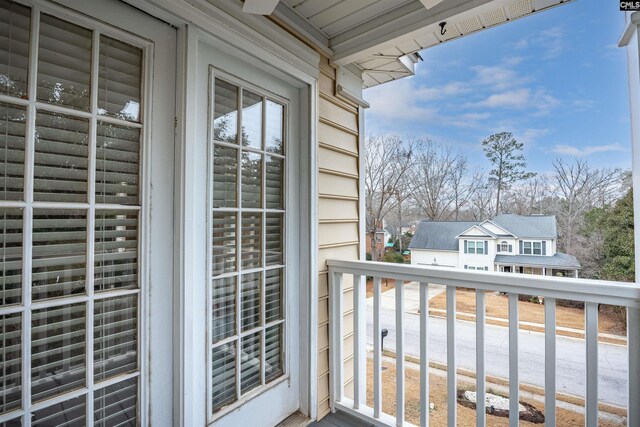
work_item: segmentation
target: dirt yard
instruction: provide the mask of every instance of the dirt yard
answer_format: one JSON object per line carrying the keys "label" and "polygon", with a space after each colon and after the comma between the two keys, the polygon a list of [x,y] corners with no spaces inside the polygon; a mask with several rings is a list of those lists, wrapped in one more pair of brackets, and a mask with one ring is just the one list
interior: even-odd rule
{"label": "dirt yard", "polygon": [[[584,330],[584,309],[556,306],[556,326]],[[493,292],[487,292],[485,299],[486,303],[486,316],[508,319],[508,296]],[[626,324],[606,310],[601,310],[599,316],[599,332],[618,335],[626,335]],[[530,302],[520,301],[519,306],[520,321],[544,324],[544,305]],[[457,312],[475,315],[475,290],[458,289],[456,293]],[[443,293],[430,300],[429,309],[446,309],[446,295]],[[557,334],[570,335],[565,331],[559,330]],[[444,315],[441,313],[433,312],[432,315]]]}
{"label": "dirt yard", "polygon": [[[430,402],[434,404],[434,409],[430,411],[429,420],[431,426],[447,426],[446,376],[430,374]],[[420,417],[420,402],[419,395],[420,385],[419,370],[406,367],[405,373],[405,419],[414,424],[419,425]],[[383,386],[382,400],[384,413],[395,415],[396,372],[394,363],[383,362],[382,382]],[[584,416],[578,413],[557,407],[557,426],[575,426],[584,425]],[[475,425],[476,410],[457,404],[458,426],[470,426]],[[373,363],[369,358],[367,370],[367,405],[373,406]],[[496,427],[509,426],[509,419],[487,414],[487,425]],[[520,400],[528,403],[544,413],[544,404],[534,400],[522,399]],[[457,387],[474,390],[474,383],[468,383],[459,378]],[[612,427],[620,425],[609,421],[600,420],[599,427]],[[520,426],[540,426],[543,424],[535,424],[528,422],[520,421]],[[486,388],[491,391],[489,384]]]}

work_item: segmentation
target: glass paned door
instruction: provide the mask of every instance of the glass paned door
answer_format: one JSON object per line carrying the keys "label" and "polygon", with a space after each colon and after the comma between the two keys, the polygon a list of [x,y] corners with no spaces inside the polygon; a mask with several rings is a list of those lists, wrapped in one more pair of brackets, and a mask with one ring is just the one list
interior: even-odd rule
{"label": "glass paned door", "polygon": [[[79,16],[56,17],[56,10],[39,3],[25,5],[6,0],[0,0],[0,239],[0,426],[87,426],[138,425],[140,421],[140,329],[141,282],[139,273],[142,202],[140,183],[142,135],[145,123],[142,111],[144,61],[149,42],[112,29]],[[117,39],[126,36],[126,43]]]}
{"label": "glass paned door", "polygon": [[209,110],[212,115],[209,129],[210,177],[210,246],[209,317],[210,415],[215,419],[280,379],[286,378],[287,368],[284,362],[286,321],[285,286],[287,271],[285,261],[286,199],[285,176],[287,144],[286,132],[287,102],[248,84],[210,68],[211,104]]}

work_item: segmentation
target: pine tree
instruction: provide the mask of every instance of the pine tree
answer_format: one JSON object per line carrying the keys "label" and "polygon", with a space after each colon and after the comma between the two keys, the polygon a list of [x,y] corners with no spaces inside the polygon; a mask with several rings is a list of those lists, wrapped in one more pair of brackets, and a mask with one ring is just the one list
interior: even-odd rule
{"label": "pine tree", "polygon": [[524,155],[522,151],[524,144],[516,140],[511,132],[502,132],[491,135],[482,142],[483,150],[486,156],[491,163],[493,168],[489,173],[491,182],[495,184],[497,190],[495,215],[499,214],[500,210],[500,198],[502,191],[508,189],[511,184],[534,177],[537,174],[530,172],[526,172],[526,163]]}

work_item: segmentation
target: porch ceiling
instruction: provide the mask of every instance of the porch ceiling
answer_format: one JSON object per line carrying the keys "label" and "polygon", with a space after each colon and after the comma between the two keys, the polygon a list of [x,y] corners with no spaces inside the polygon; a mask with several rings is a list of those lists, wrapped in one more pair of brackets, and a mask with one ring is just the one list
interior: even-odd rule
{"label": "porch ceiling", "polygon": [[[312,39],[327,47],[335,62],[340,65],[355,64],[363,73],[364,87],[370,87],[414,74],[414,64],[420,60],[418,51],[562,4],[569,0],[444,0],[427,10],[420,0],[282,0],[275,13],[282,19],[289,21],[293,27],[303,31]],[[444,35],[439,25],[446,22]]]}

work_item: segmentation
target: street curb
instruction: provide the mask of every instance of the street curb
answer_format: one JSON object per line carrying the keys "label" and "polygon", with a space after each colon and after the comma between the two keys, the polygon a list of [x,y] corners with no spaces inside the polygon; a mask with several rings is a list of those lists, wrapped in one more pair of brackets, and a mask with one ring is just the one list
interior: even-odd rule
{"label": "street curb", "polygon": [[[556,392],[556,399],[560,401],[582,407],[585,407],[585,399],[581,397],[561,392]],[[604,412],[626,418],[627,412],[625,408],[605,403],[598,403],[598,410]],[[524,391],[544,397],[544,389],[540,387],[529,385],[525,385],[521,384],[519,388]],[[504,379],[486,374],[485,379],[487,383],[503,386],[508,386],[509,382]],[[475,379],[477,374],[473,371],[463,368],[457,368],[456,372],[461,375]],[[429,367],[447,372],[447,365],[439,362],[429,361]],[[406,355],[405,361],[420,365],[420,359],[414,356]],[[390,350],[383,350],[382,355],[396,359],[396,353]]]}
{"label": "street curb", "polygon": [[[622,346],[626,346],[627,342],[626,337],[621,336],[619,337],[609,334],[599,333],[598,342]],[[556,335],[572,338],[584,339],[585,335],[583,331],[575,329],[563,327],[556,327]],[[545,325],[521,321],[519,325],[519,329],[528,331],[545,333]],[[486,323],[495,326],[503,326],[508,325],[508,319],[492,317],[486,317]],[[456,312],[456,320],[475,322],[476,317],[473,313],[460,312]],[[446,310],[441,309],[429,308],[429,317],[446,318]]]}

